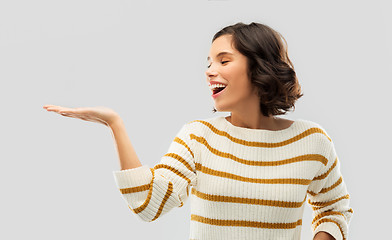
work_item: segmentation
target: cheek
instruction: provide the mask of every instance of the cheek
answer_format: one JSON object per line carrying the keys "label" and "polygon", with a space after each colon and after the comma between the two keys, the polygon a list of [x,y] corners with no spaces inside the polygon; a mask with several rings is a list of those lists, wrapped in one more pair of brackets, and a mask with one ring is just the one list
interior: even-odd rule
{"label": "cheek", "polygon": [[221,72],[221,75],[232,84],[239,85],[245,85],[248,83],[245,81],[247,78],[247,73],[245,68],[244,70],[242,66],[233,66],[233,67],[225,69]]}
{"label": "cheek", "polygon": [[232,75],[237,86],[241,88],[244,92],[249,92],[252,90],[252,86],[247,74],[246,70],[242,69],[236,69],[236,71],[234,71],[233,70]]}

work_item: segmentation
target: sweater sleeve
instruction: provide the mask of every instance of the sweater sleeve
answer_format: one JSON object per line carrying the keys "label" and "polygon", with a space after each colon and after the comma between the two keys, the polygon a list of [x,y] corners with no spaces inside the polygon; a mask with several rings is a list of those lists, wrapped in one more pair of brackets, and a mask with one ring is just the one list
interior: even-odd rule
{"label": "sweater sleeve", "polygon": [[347,239],[348,233],[348,227],[353,211],[349,205],[350,196],[347,190],[340,171],[340,162],[335,150],[334,144],[327,134],[324,135],[328,137],[323,139],[326,141],[321,141],[327,160],[327,164],[322,167],[309,186],[307,195],[309,199],[308,202],[313,210],[313,219],[312,224],[313,238],[318,232],[323,231],[329,233],[337,240],[343,240]]}
{"label": "sweater sleeve", "polygon": [[194,161],[194,154],[192,150],[192,146],[189,134],[189,123],[187,123],[179,131],[170,145],[167,153],[161,159],[152,169],[147,164],[136,168],[117,171],[113,171],[116,183],[129,209],[136,214],[141,220],[150,222],[155,220],[175,207],[182,207],[189,195],[189,187],[196,184],[197,179]]}

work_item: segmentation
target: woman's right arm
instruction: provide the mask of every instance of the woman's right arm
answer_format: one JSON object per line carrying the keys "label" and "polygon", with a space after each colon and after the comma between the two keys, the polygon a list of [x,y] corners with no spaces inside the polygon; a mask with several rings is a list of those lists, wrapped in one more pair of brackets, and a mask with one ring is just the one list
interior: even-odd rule
{"label": "woman's right arm", "polygon": [[116,117],[109,125],[110,128],[112,133],[113,138],[114,138],[120,163],[121,170],[131,169],[136,168],[142,166],[141,162],[139,160],[128,136],[123,122],[121,118],[120,117]]}
{"label": "woman's right arm", "polygon": [[155,220],[175,207],[182,207],[189,194],[189,188],[192,184],[195,187],[197,180],[192,142],[190,138],[189,124],[185,124],[177,134],[169,147],[168,153],[161,157],[161,161],[152,168],[147,165],[142,165],[137,156],[128,136],[122,120],[118,114],[110,108],[102,107],[93,107],[71,108],[53,105],[45,105],[44,108],[48,111],[52,111],[68,117],[78,118],[87,121],[96,122],[110,127],[116,144],[120,162],[121,170],[113,171],[116,183],[120,191],[129,208],[143,220],[149,222]]}
{"label": "woman's right arm", "polygon": [[72,108],[55,105],[45,105],[42,107],[48,111],[55,112],[62,115],[67,117],[71,117],[81,119],[86,121],[95,122],[106,125],[110,128],[117,147],[117,150],[120,162],[121,170],[131,169],[142,166],[139,160],[128,136],[123,122],[121,118],[115,111],[110,108],[105,107],[101,106],[97,107],[84,107]]}

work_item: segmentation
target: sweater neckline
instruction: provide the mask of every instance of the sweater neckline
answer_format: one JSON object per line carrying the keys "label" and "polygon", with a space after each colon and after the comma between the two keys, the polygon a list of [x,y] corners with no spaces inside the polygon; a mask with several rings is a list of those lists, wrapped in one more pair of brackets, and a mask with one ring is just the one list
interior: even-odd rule
{"label": "sweater neckline", "polygon": [[222,122],[226,125],[228,129],[232,130],[235,132],[240,132],[256,134],[263,134],[270,135],[281,134],[285,134],[291,131],[297,127],[299,120],[300,119],[294,120],[292,120],[293,122],[290,126],[284,129],[278,130],[257,129],[254,129],[236,126],[234,125],[226,119],[226,116],[222,116],[224,117],[220,117]]}

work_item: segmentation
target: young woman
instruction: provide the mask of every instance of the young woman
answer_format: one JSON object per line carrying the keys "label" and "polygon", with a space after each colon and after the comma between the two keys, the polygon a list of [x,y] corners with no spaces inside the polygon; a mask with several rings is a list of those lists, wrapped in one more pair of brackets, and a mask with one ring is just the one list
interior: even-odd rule
{"label": "young woman", "polygon": [[318,124],[307,120],[299,119],[294,121],[278,117],[294,106],[295,101],[303,95],[292,64],[287,54],[287,43],[280,34],[266,25],[253,22],[249,24],[239,23],[223,28],[213,38],[208,58],[208,67],[206,71],[207,83],[212,92],[215,105],[213,111],[230,111],[230,116],[195,120],[183,125],[159,163],[152,168],[141,164],[131,144],[120,116],[111,109],[103,107],[72,108],[50,105],[45,105],[46,110],[56,112],[62,115],[101,123],[110,127],[116,143],[122,170],[114,171],[116,183],[129,207],[141,219],[149,222],[155,220],[175,207],[182,207],[191,192],[191,228],[190,239],[204,240],[215,239],[300,239],[304,204],[307,197],[315,216],[312,223],[314,239],[347,239],[349,222],[353,212],[349,205],[349,195],[340,172],[340,164],[332,141],[324,129]]}

